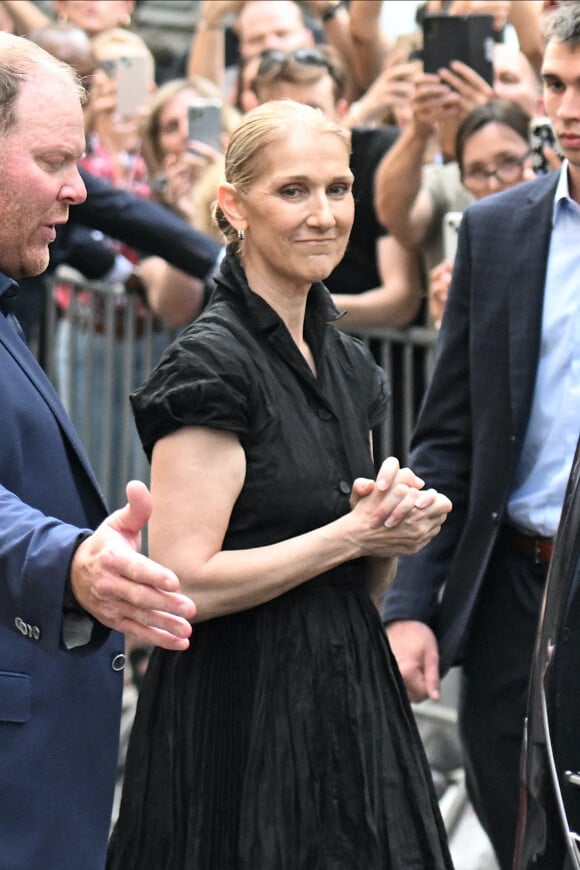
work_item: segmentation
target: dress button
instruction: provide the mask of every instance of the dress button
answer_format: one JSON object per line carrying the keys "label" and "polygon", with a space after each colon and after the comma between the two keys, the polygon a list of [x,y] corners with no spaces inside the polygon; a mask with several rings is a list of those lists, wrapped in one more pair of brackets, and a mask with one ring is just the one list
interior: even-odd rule
{"label": "dress button", "polygon": [[111,664],[112,669],[117,672],[125,669],[126,658],[124,654],[118,654],[113,657]]}
{"label": "dress button", "polygon": [[332,413],[326,408],[323,407],[319,408],[317,413],[318,413],[319,418],[324,421],[328,421],[332,419]]}
{"label": "dress button", "polygon": [[341,480],[339,483],[339,489],[342,494],[346,495],[350,495],[351,491],[351,487],[350,486],[345,480]]}

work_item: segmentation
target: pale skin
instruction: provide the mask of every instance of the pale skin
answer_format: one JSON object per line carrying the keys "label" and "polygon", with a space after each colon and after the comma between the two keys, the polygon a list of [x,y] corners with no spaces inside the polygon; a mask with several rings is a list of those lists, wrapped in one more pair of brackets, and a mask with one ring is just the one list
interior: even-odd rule
{"label": "pale skin", "polygon": [[[15,124],[0,140],[0,170],[4,179],[0,191],[0,269],[13,278],[42,274],[49,262],[49,244],[55,239],[55,225],[67,222],[69,207],[84,202],[86,193],[77,165],[85,146],[83,115],[78,94],[67,74],[49,64],[32,71],[30,80],[23,83],[14,107]],[[153,643],[175,650],[187,649],[195,607],[191,600],[179,592],[179,582],[173,573],[139,554],[140,530],[147,522],[150,510],[150,496],[145,485],[134,481],[128,488],[129,506],[113,514],[76,549],[71,566],[72,589],[79,603],[93,616],[107,626],[129,631],[144,644]]]}
{"label": "pale skin", "polygon": [[[547,114],[550,118],[564,154],[568,159],[568,177],[571,195],[576,202],[580,202],[580,48],[551,40],[546,47],[542,66],[543,98]],[[387,625],[387,634],[411,700],[418,701],[428,698],[435,699],[439,697],[440,680],[438,663],[439,657],[437,641],[431,629],[425,623],[409,620],[398,620]]]}
{"label": "pale skin", "polygon": [[[423,482],[391,456],[382,466],[376,481],[359,480],[353,483],[352,511],[327,525],[269,546],[230,551],[221,549],[234,505],[244,484],[247,458],[236,434],[189,425],[158,441],[152,459],[152,491],[154,507],[150,525],[150,552],[179,575],[183,590],[196,599],[197,622],[250,608],[270,600],[325,571],[360,556],[375,557],[382,581],[373,576],[371,593],[377,601],[393,570],[393,560],[401,553],[415,552],[436,534],[451,507],[448,498],[432,490],[422,491]],[[329,273],[344,252],[353,217],[352,182],[346,145],[338,135],[313,129],[282,129],[282,139],[260,151],[259,174],[243,193],[227,182],[219,186],[218,201],[232,227],[245,230],[242,260],[251,289],[266,300],[281,317],[315,376],[314,358],[303,334],[306,301],[311,284]]]}

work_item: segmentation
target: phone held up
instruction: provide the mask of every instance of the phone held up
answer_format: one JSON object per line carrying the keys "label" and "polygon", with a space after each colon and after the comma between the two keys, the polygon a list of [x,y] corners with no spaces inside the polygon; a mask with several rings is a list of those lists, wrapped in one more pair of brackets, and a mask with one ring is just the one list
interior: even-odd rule
{"label": "phone held up", "polygon": [[472,68],[489,84],[493,84],[493,46],[497,35],[493,27],[493,17],[487,14],[451,15],[432,13],[425,16],[423,22],[423,64],[425,73],[437,73],[440,68],[448,67],[453,60],[461,61]]}
{"label": "phone held up", "polygon": [[149,82],[146,58],[138,55],[132,56],[128,55],[109,60],[103,60],[99,65],[111,78],[115,78],[117,82],[117,112],[124,117],[133,117],[147,104],[149,96]]}
{"label": "phone held up", "polygon": [[211,98],[195,98],[188,104],[188,141],[196,140],[208,145],[218,151],[222,150],[221,140],[222,128],[221,114],[222,110],[222,104],[220,100]]}
{"label": "phone held up", "polygon": [[561,158],[563,156],[560,149],[549,118],[547,117],[538,117],[530,119],[529,128],[529,139],[530,149],[532,156],[532,165],[536,174],[543,175],[550,173],[551,169],[543,150],[546,145],[553,149]]}

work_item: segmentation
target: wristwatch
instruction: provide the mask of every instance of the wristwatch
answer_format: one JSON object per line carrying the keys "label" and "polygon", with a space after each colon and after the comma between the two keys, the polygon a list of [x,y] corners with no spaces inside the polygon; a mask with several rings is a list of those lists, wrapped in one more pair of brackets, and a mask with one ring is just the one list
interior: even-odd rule
{"label": "wristwatch", "polygon": [[329,3],[324,9],[321,14],[321,19],[323,23],[326,23],[333,19],[334,17],[341,8],[344,7],[344,0],[336,0],[336,2]]}

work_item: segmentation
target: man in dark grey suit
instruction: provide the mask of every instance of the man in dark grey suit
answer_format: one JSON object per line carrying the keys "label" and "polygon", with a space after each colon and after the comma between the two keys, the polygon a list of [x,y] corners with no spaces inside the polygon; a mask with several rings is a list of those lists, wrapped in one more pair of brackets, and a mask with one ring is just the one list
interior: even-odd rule
{"label": "man in dark grey suit", "polygon": [[542,72],[545,105],[566,158],[561,171],[485,198],[465,211],[434,373],[424,401],[413,442],[410,465],[429,485],[447,493],[455,506],[440,534],[417,555],[402,559],[394,585],[386,597],[382,615],[412,701],[438,697],[440,676],[456,663],[463,666],[459,716],[469,794],[494,847],[502,870],[511,869],[518,808],[518,767],[530,665],[544,583],[580,422],[580,3],[559,7],[546,21],[546,46]]}
{"label": "man in dark grey suit", "polygon": [[144,484],[130,483],[127,506],[108,517],[101,495],[78,438],[47,378],[25,344],[12,310],[17,287],[14,279],[41,273],[48,266],[49,246],[72,205],[82,202],[87,195],[76,164],[85,147],[81,91],[72,71],[26,39],[1,32],[0,41],[0,541],[0,866],[5,870],[103,870],[116,769],[124,659],[122,631],[132,633],[142,642],[179,650],[187,648],[195,607],[189,598],[180,594],[177,576],[139,553],[140,531],[150,515],[150,496]]}

